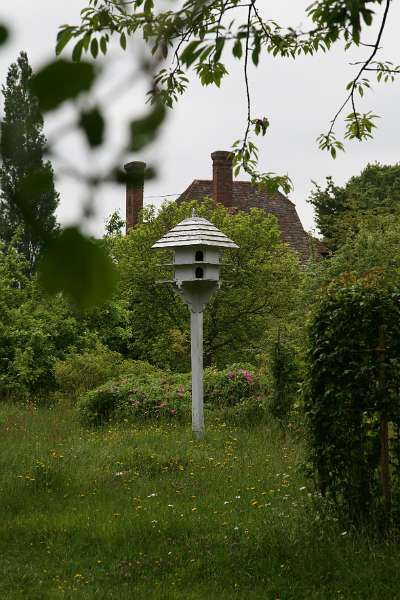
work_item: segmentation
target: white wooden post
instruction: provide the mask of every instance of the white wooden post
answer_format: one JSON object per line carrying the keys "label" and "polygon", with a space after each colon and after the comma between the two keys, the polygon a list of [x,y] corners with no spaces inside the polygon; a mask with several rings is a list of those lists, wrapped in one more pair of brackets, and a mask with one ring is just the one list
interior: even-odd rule
{"label": "white wooden post", "polygon": [[199,439],[204,436],[204,421],[203,398],[203,312],[194,312],[190,310],[191,320],[191,356],[192,378],[192,430],[195,436]]}

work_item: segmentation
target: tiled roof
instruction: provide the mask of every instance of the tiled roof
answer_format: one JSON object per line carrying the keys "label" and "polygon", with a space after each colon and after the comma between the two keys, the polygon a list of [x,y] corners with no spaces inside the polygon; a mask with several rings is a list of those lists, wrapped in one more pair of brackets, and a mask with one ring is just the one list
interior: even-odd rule
{"label": "tiled roof", "polygon": [[[279,192],[271,194],[265,191],[259,191],[253,186],[251,182],[239,181],[233,181],[233,199],[232,206],[240,210],[246,211],[252,208],[261,208],[276,216],[278,221],[283,241],[287,243],[290,247],[298,253],[302,261],[307,260],[310,256],[310,240],[308,235],[304,230],[293,203],[285,196]],[[213,182],[210,180],[194,180],[185,191],[181,194],[177,200],[178,203],[186,200],[194,200],[201,201],[206,197],[213,198]]]}

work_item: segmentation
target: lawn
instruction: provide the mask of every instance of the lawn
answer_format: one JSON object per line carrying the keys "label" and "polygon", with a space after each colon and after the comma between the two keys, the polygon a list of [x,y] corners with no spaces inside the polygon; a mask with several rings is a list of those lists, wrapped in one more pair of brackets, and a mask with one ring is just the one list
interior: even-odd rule
{"label": "lawn", "polygon": [[375,541],[343,529],[335,520],[319,515],[318,501],[300,469],[305,456],[299,440],[284,440],[273,427],[236,428],[213,417],[204,441],[194,441],[187,425],[120,426],[99,430],[85,430],[77,423],[73,410],[61,404],[51,408],[4,406],[0,409],[1,552],[0,599],[64,599],[234,600],[367,599],[400,598],[399,546],[392,543]]}

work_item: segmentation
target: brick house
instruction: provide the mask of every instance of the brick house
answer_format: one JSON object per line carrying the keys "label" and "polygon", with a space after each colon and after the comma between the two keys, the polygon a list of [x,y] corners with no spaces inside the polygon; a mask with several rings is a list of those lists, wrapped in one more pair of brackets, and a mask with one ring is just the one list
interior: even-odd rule
{"label": "brick house", "polygon": [[[286,196],[279,192],[271,194],[265,191],[258,191],[249,181],[234,181],[231,156],[228,151],[216,151],[211,154],[213,176],[212,180],[201,180],[195,179],[177,199],[178,203],[187,200],[194,200],[201,201],[206,197],[212,198],[216,203],[221,203],[233,214],[238,210],[246,211],[252,208],[261,208],[276,216],[283,240],[298,254],[303,263],[311,256],[311,238],[304,230],[293,203]],[[126,225],[127,231],[137,223],[139,211],[143,208],[143,178],[145,163],[139,162],[134,162],[124,165],[128,175],[128,180],[126,196]]]}

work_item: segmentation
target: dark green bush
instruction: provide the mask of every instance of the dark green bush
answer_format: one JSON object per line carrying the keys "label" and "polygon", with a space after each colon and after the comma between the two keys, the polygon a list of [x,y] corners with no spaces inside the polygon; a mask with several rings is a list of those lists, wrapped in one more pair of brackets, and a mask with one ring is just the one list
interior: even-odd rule
{"label": "dark green bush", "polygon": [[123,358],[119,353],[111,351],[100,344],[92,351],[88,351],[81,354],[75,352],[70,354],[63,360],[56,361],[54,368],[56,382],[61,392],[66,395],[72,398],[76,398],[86,391],[99,386],[112,378],[120,375],[122,371]]}
{"label": "dark green bush", "polygon": [[310,323],[304,399],[309,432],[310,460],[319,491],[334,502],[342,518],[358,524],[375,524],[381,529],[390,523],[400,527],[400,407],[399,399],[400,379],[400,289],[385,277],[385,272],[375,269],[360,277],[345,273],[322,291]]}
{"label": "dark green bush", "polygon": [[78,322],[71,314],[62,300],[57,298],[47,304],[34,301],[28,302],[19,307],[9,311],[4,320],[0,316],[0,398],[7,400],[23,400],[44,397],[57,388],[54,374],[54,364],[57,359],[62,359],[71,347],[79,347],[86,342],[82,338]]}

